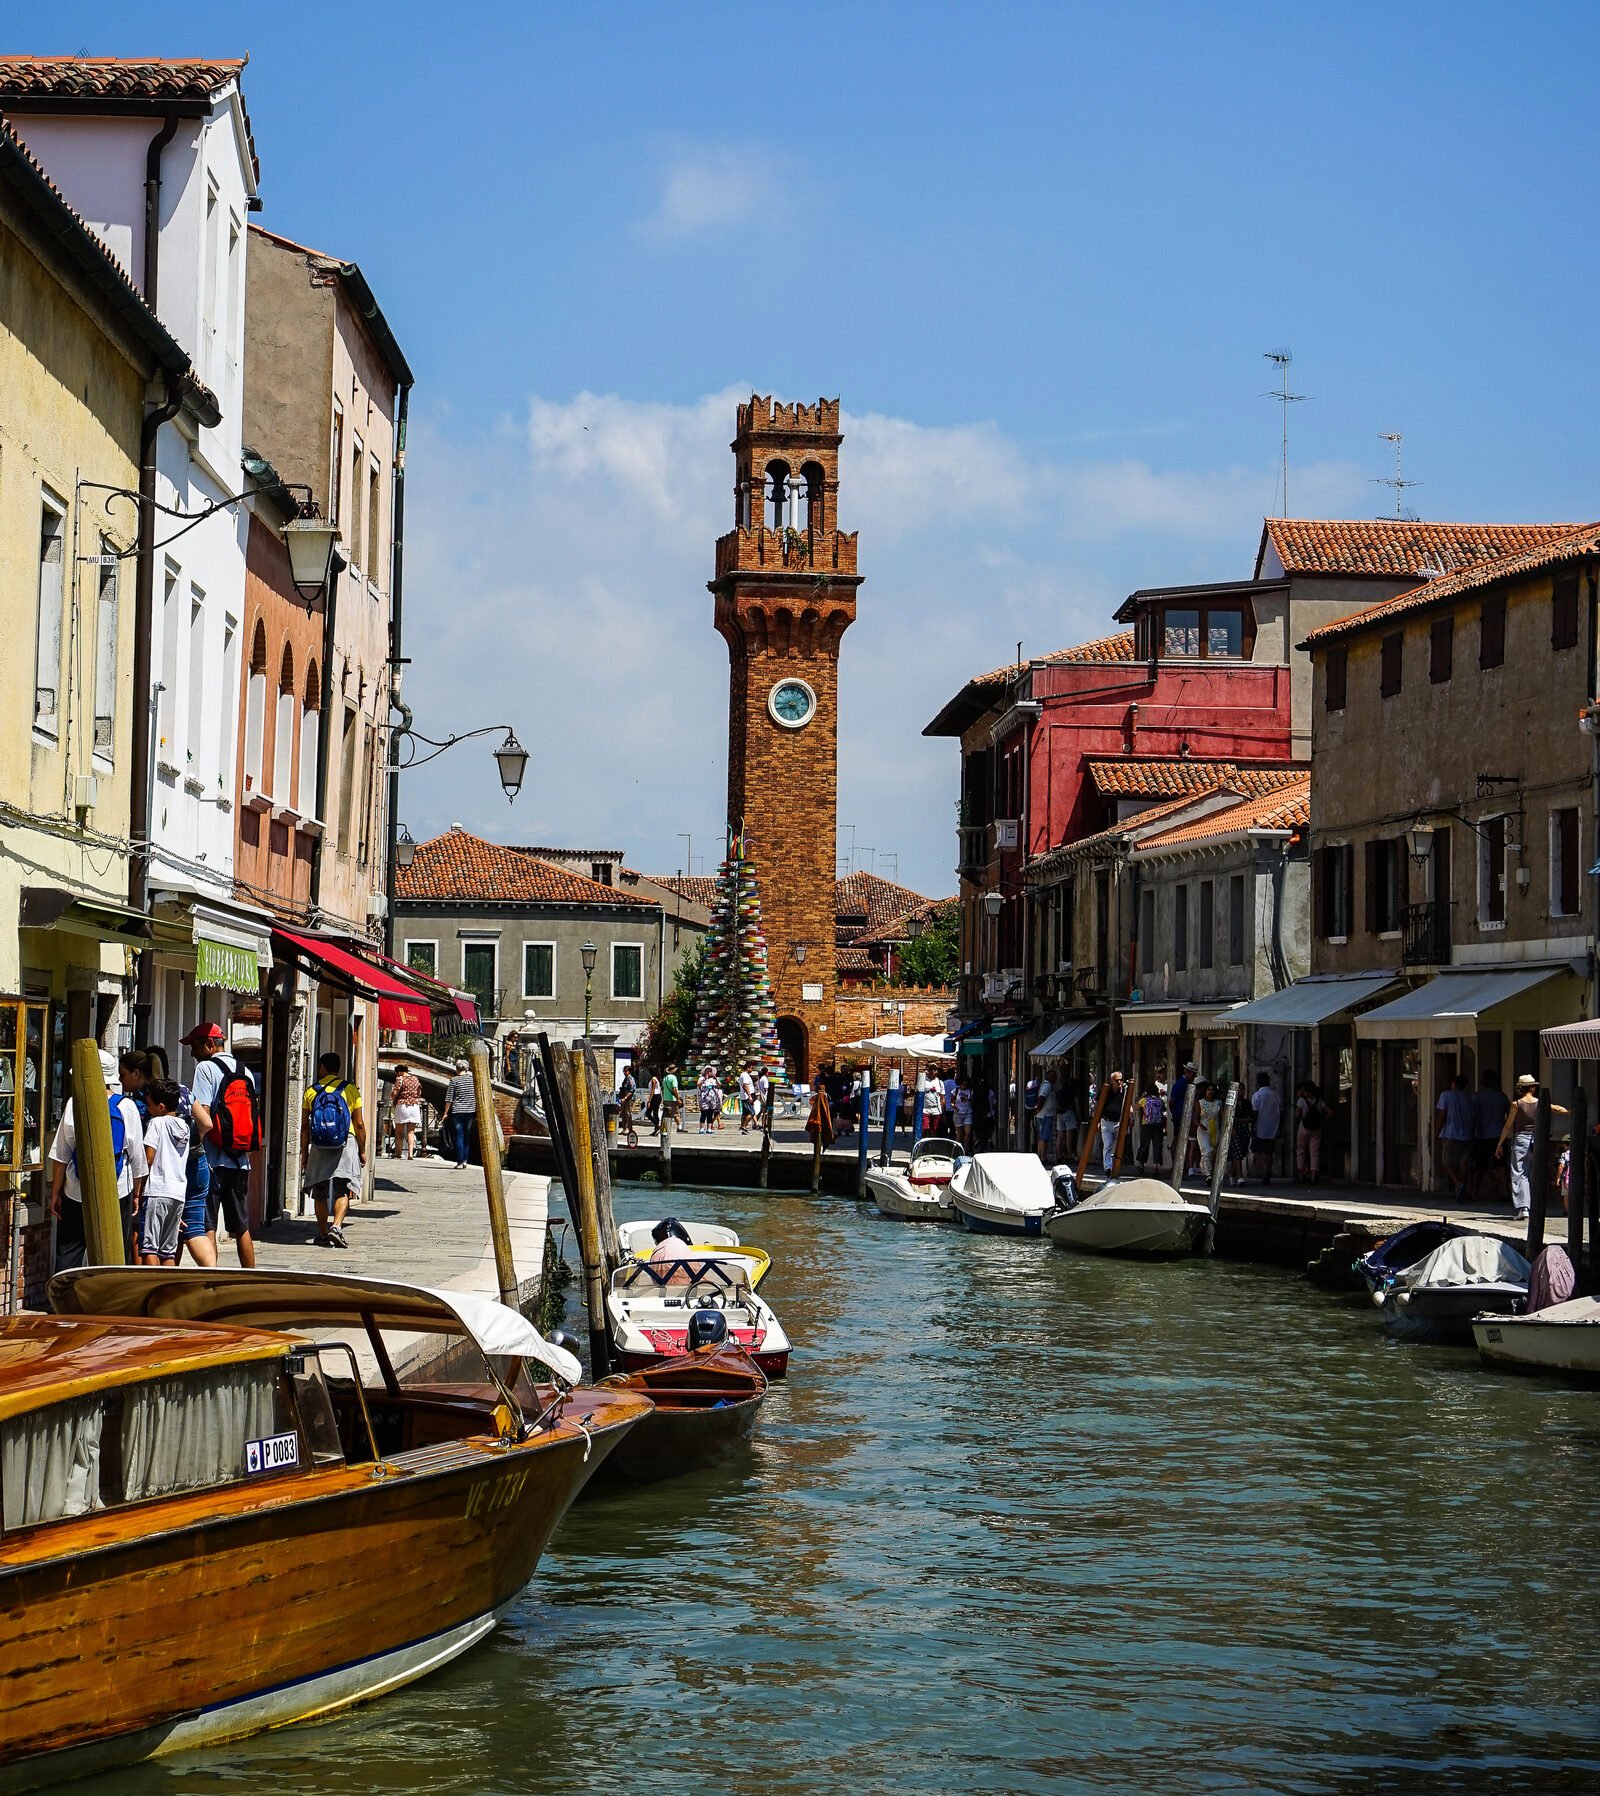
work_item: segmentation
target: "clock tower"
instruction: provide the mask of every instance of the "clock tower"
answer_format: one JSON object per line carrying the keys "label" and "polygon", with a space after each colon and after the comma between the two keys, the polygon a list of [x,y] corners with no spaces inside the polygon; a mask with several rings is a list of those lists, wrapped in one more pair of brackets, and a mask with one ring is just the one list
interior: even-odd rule
{"label": "clock tower", "polygon": [[728,813],[730,829],[743,827],[748,858],[755,862],[780,1038],[793,1078],[808,1079],[817,1063],[832,1056],[836,984],[837,680],[840,639],[854,618],[858,585],[856,536],[837,529],[839,400],[787,405],[754,395],[738,407],[735,440],[735,527],[716,544],[715,622],[730,654]]}

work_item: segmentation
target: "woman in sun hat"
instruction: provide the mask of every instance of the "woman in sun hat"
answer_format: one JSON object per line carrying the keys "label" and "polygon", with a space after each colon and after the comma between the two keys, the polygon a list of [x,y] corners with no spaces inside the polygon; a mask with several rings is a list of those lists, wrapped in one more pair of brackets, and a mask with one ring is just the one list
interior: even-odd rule
{"label": "woman in sun hat", "polygon": [[[1527,1166],[1531,1157],[1539,1100],[1539,1090],[1536,1076],[1525,1072],[1516,1080],[1515,1097],[1507,1113],[1496,1149],[1496,1156],[1509,1162],[1511,1195],[1515,1219],[1528,1219],[1531,1203],[1531,1188]],[[1567,1115],[1565,1107],[1550,1103],[1551,1115]]]}

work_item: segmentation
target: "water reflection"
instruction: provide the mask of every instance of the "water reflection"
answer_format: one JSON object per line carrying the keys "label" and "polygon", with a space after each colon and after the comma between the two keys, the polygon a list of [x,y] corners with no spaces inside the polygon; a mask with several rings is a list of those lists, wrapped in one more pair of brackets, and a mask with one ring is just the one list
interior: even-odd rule
{"label": "water reflection", "polygon": [[[582,1506],[564,1524],[536,1580],[493,1641],[435,1678],[366,1711],[116,1778],[120,1792],[216,1791],[546,1793],[758,1788],[767,1796],[826,1791],[1349,1791],[1393,1788],[1575,1791],[1600,1786],[1600,1693],[1585,1606],[1581,1532],[1600,1464],[1600,1398],[1557,1385],[1484,1375],[1469,1352],[1388,1343],[1366,1310],[1328,1299],[1287,1274],[1215,1262],[1149,1267],[1073,1258],[1042,1245],[883,1222],[849,1203],[677,1194],[678,1211],[730,1223],[775,1255],[767,1291],[798,1344],[790,1382],[775,1389],[751,1453],[719,1472]],[[657,1214],[659,1196],[632,1195],[627,1215]]]}

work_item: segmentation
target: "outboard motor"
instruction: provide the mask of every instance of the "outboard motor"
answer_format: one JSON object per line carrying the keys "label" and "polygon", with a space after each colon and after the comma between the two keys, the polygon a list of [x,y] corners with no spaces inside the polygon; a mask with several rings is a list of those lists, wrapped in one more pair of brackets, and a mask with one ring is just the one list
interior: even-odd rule
{"label": "outboard motor", "polygon": [[565,1328],[557,1327],[548,1338],[551,1344],[572,1354],[576,1357],[581,1357],[582,1347],[577,1337]]}
{"label": "outboard motor", "polygon": [[1051,1175],[1051,1185],[1054,1198],[1058,1208],[1069,1209],[1075,1205],[1078,1200],[1074,1173],[1070,1166],[1063,1164],[1053,1168]]}
{"label": "outboard motor", "polygon": [[689,1317],[687,1332],[686,1347],[691,1352],[705,1346],[724,1343],[728,1338],[728,1327],[726,1315],[719,1308],[696,1309]]}

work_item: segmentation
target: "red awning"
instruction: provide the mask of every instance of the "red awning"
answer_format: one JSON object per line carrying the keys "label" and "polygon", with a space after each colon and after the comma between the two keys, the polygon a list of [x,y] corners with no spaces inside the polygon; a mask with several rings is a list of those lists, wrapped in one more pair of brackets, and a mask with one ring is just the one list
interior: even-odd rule
{"label": "red awning", "polygon": [[420,991],[430,997],[435,1012],[447,1019],[455,1017],[470,1028],[476,1029],[480,1022],[479,1009],[474,999],[433,976],[380,953],[376,956],[383,965],[406,977]]}
{"label": "red awning", "polygon": [[379,1001],[379,1023],[382,1028],[428,1034],[432,1029],[432,1006],[415,987],[400,980],[387,970],[328,941],[275,927],[272,935],[304,963]]}

